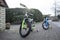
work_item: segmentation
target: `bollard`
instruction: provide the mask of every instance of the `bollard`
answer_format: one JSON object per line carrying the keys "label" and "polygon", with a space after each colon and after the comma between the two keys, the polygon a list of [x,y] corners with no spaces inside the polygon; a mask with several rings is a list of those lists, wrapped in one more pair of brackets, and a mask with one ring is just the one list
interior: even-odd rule
{"label": "bollard", "polygon": [[10,23],[6,23],[6,29],[10,29]]}

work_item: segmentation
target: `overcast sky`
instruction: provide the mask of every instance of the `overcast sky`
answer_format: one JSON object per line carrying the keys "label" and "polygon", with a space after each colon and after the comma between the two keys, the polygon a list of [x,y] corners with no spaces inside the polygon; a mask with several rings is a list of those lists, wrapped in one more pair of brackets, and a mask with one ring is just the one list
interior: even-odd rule
{"label": "overcast sky", "polygon": [[8,4],[9,8],[21,8],[20,3],[26,4],[25,5],[29,8],[35,8],[40,10],[44,15],[49,14],[55,15],[54,14],[54,13],[51,8],[53,7],[54,0],[6,0],[7,4]]}

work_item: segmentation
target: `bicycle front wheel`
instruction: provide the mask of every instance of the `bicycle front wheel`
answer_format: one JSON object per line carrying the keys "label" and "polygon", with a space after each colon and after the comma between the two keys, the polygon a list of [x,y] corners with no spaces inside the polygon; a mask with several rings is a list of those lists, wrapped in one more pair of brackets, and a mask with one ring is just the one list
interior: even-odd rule
{"label": "bicycle front wheel", "polygon": [[[28,21],[24,23],[24,28],[21,22],[21,25],[19,31],[19,32],[22,38],[23,37],[24,38],[28,36],[31,31],[31,23]],[[23,28],[22,29],[22,27],[23,27]]]}

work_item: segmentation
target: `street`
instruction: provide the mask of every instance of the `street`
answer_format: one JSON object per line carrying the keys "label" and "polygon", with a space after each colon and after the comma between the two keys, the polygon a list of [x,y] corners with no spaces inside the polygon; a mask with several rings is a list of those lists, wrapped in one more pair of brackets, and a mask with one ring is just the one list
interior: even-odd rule
{"label": "street", "polygon": [[[20,25],[11,25],[11,26],[10,30],[6,30],[2,32],[0,32],[0,40],[60,40],[60,27],[57,27],[55,24],[51,23],[51,25],[48,30],[44,30],[42,27],[42,23],[38,23],[34,26],[36,26],[35,30],[28,35],[26,38],[22,38],[19,34],[19,29]],[[40,30],[38,32],[36,30]]]}
{"label": "street", "polygon": [[60,21],[58,22],[53,22],[53,24],[54,24],[58,27],[60,27]]}

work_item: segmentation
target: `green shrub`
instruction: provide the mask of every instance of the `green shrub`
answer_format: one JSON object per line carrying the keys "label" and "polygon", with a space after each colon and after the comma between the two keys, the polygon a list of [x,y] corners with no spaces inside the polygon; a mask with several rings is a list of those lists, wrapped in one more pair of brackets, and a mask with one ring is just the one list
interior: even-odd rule
{"label": "green shrub", "polygon": [[33,19],[37,22],[43,21],[43,17],[42,12],[41,12],[37,9],[31,9],[31,13],[33,14]]}

